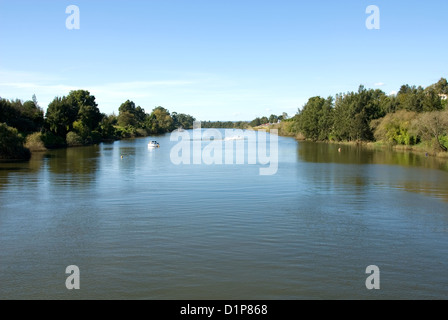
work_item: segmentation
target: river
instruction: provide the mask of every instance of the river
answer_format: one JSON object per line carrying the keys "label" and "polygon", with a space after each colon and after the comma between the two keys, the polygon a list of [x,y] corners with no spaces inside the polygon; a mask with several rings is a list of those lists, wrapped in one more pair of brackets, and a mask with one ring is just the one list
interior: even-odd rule
{"label": "river", "polygon": [[[0,163],[0,299],[321,299],[448,299],[448,168],[445,161],[416,154],[319,143],[298,142],[291,138],[278,137],[278,170],[273,175],[260,175],[261,164],[173,164],[171,152],[176,143],[168,135],[121,141],[85,147],[56,150],[34,154],[28,163]],[[67,290],[65,283],[68,276],[65,272],[68,265],[77,265],[80,271],[80,290]],[[380,289],[368,290],[366,267],[376,265],[380,271]],[[147,149],[149,140],[158,140],[161,148]]]}

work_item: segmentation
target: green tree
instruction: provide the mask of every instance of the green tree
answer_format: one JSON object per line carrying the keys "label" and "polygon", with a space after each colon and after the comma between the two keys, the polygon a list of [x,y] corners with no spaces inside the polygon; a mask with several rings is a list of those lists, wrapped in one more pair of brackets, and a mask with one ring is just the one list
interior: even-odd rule
{"label": "green tree", "polygon": [[118,124],[123,127],[127,127],[142,128],[144,127],[147,116],[144,109],[139,106],[137,108],[133,101],[128,100],[122,104],[119,108]]}
{"label": "green tree", "polygon": [[417,133],[422,136],[423,139],[427,140],[431,140],[434,142],[434,146],[436,150],[447,151],[447,148],[444,144],[444,138],[448,133],[448,111],[433,111],[431,112],[426,112],[421,114],[414,120],[413,125]]}
{"label": "green tree", "polygon": [[277,123],[278,121],[278,116],[277,116],[273,114],[271,114],[269,118],[269,123]]}
{"label": "green tree", "polygon": [[371,121],[383,117],[385,114],[381,102],[385,100],[385,94],[380,90],[366,90],[364,86],[360,86],[358,92],[351,92],[344,95],[337,95],[335,100],[334,121],[334,129],[333,133],[338,140],[359,141],[371,141],[374,139],[373,132],[370,126]]}
{"label": "green tree", "polygon": [[159,106],[154,109],[151,114],[146,120],[146,128],[152,133],[163,133],[168,132],[174,129],[173,124],[173,120],[168,110],[164,108]]}
{"label": "green tree", "polygon": [[115,127],[115,126],[118,122],[117,117],[114,115],[108,115],[110,116],[103,115],[102,119],[99,126],[100,132],[103,139],[114,139],[117,137],[117,133]]}
{"label": "green tree", "polygon": [[434,88],[437,94],[448,94],[448,82],[446,78],[441,78],[434,86]]}
{"label": "green tree", "polygon": [[16,100],[12,101],[0,98],[0,122],[6,123],[9,126],[16,128],[19,132],[28,133],[39,131],[42,127],[44,119],[42,109],[38,106],[32,101],[27,101],[23,104],[21,100]]}
{"label": "green tree", "polygon": [[300,132],[307,138],[315,141],[320,140],[328,140],[330,136],[333,125],[334,118],[333,115],[333,98],[324,99],[320,97],[311,97],[306,104],[300,111],[298,116]]}
{"label": "green tree", "polygon": [[79,109],[78,105],[73,103],[66,97],[56,97],[49,105],[47,109],[46,118],[46,122],[49,130],[53,133],[65,140],[65,138],[68,132],[73,130],[73,123],[77,120]]}
{"label": "green tree", "polygon": [[404,110],[400,110],[395,113],[390,113],[380,119],[373,120],[371,124],[374,134],[376,140],[385,142],[390,144],[412,145],[418,142],[418,138],[413,129],[413,125],[418,113]]}
{"label": "green tree", "polygon": [[427,90],[425,90],[425,93],[422,102],[422,111],[427,112],[441,110],[443,109],[442,101],[439,95],[434,88],[427,88]]}
{"label": "green tree", "polygon": [[261,117],[260,120],[261,124],[265,124],[269,123],[269,119],[265,116]]}
{"label": "green tree", "polygon": [[400,90],[397,96],[398,102],[398,108],[403,109],[410,111],[419,112],[423,112],[423,102],[425,95],[423,87],[419,86],[420,87],[405,85],[403,85]]}
{"label": "green tree", "polygon": [[180,127],[184,129],[189,129],[193,128],[193,124],[196,119],[190,115],[181,113],[182,114],[179,114],[175,112],[174,111],[171,115],[171,116],[173,120],[173,125],[175,128],[179,128]]}
{"label": "green tree", "polygon": [[80,136],[75,132],[69,132],[67,135],[66,139],[67,145],[70,147],[81,146],[85,143],[84,142],[81,136]]}
{"label": "green tree", "polygon": [[91,135],[93,131],[97,129],[102,117],[94,98],[87,90],[77,90],[75,91],[71,91],[67,97],[56,97],[49,105],[47,110],[46,119],[47,125],[50,131],[61,137],[65,140],[67,133],[73,130],[85,140]]}
{"label": "green tree", "polygon": [[256,127],[261,125],[262,123],[261,124],[261,119],[259,117],[255,118],[255,119],[251,121],[249,125],[252,127]]}
{"label": "green tree", "polygon": [[128,111],[123,111],[125,112],[120,112],[120,113],[117,120],[118,120],[118,125],[122,127],[128,127],[128,126],[132,127],[136,127],[137,125],[138,124],[136,119],[135,118],[134,114]]}
{"label": "green tree", "polygon": [[30,160],[31,155],[30,151],[24,147],[24,138],[19,134],[17,129],[8,126],[4,123],[0,123],[0,159],[5,160]]}

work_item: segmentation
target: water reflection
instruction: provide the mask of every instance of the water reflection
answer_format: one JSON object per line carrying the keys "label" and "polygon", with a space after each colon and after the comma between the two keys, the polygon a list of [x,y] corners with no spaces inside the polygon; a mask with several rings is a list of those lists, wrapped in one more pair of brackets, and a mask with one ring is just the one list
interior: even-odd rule
{"label": "water reflection", "polygon": [[[362,147],[354,145],[342,145],[326,143],[300,142],[298,150],[299,160],[308,162],[325,163],[354,164],[380,164],[421,167],[448,171],[448,160],[443,158],[427,157],[425,155],[406,151],[401,151],[389,149],[384,149],[369,147]],[[338,151],[340,147],[341,152]]]}
{"label": "water reflection", "polygon": [[46,154],[43,159],[42,168],[48,169],[49,173],[56,175],[52,180],[55,184],[72,185],[78,185],[89,184],[95,181],[96,177],[95,173],[98,171],[100,152],[100,146],[96,145],[87,147],[71,148],[51,151]]}
{"label": "water reflection", "polygon": [[298,148],[298,159],[307,163],[313,163],[312,171],[308,165],[301,173],[310,181],[319,183],[316,192],[332,192],[343,189],[349,192],[372,192],[377,189],[384,188],[389,188],[393,190],[400,190],[434,196],[448,202],[448,168],[446,159],[435,158],[409,152],[403,152],[391,150],[368,149],[363,147],[320,143],[300,142]]}

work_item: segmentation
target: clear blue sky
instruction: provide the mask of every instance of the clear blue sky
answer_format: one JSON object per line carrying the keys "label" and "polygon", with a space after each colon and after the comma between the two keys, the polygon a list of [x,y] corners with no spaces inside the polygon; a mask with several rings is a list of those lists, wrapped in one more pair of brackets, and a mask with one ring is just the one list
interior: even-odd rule
{"label": "clear blue sky", "polygon": [[[53,97],[67,95],[72,89],[85,89],[94,94],[103,113],[117,112],[120,104],[129,99],[149,111],[160,105],[172,111],[188,113],[200,120],[250,120],[258,116],[287,112],[292,116],[312,95],[326,96],[357,89],[361,83],[370,88],[379,88],[388,93],[395,91],[403,84],[427,86],[448,75],[448,0],[413,1],[409,0],[321,0],[311,1],[287,0],[73,0],[69,1],[59,0],[0,0],[0,97],[27,100],[35,93],[44,110]],[[80,30],[66,30],[66,7],[72,4],[80,8]],[[365,11],[370,4],[380,8],[380,30],[368,30],[364,24],[368,16]]]}

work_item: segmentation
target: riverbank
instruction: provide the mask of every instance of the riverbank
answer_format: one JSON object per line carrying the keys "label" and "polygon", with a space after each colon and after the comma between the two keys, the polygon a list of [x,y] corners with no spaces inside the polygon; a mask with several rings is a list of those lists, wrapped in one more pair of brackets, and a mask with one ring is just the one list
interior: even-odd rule
{"label": "riverbank", "polygon": [[[435,151],[433,146],[428,143],[422,143],[415,145],[411,146],[407,145],[392,145],[388,143],[381,141],[372,142],[356,141],[336,141],[330,140],[332,141],[312,141],[316,143],[328,143],[342,146],[356,146],[364,148],[372,149],[391,150],[398,152],[410,152],[426,156],[436,157],[442,159],[446,159],[448,162],[448,152],[439,151],[439,152]],[[267,126],[267,125],[255,127],[250,129],[255,130],[264,130],[269,133],[273,130],[277,130],[278,136],[288,137],[292,137],[299,141],[311,141],[306,139],[302,134],[298,134],[292,133],[284,128],[284,124],[280,123]]]}

